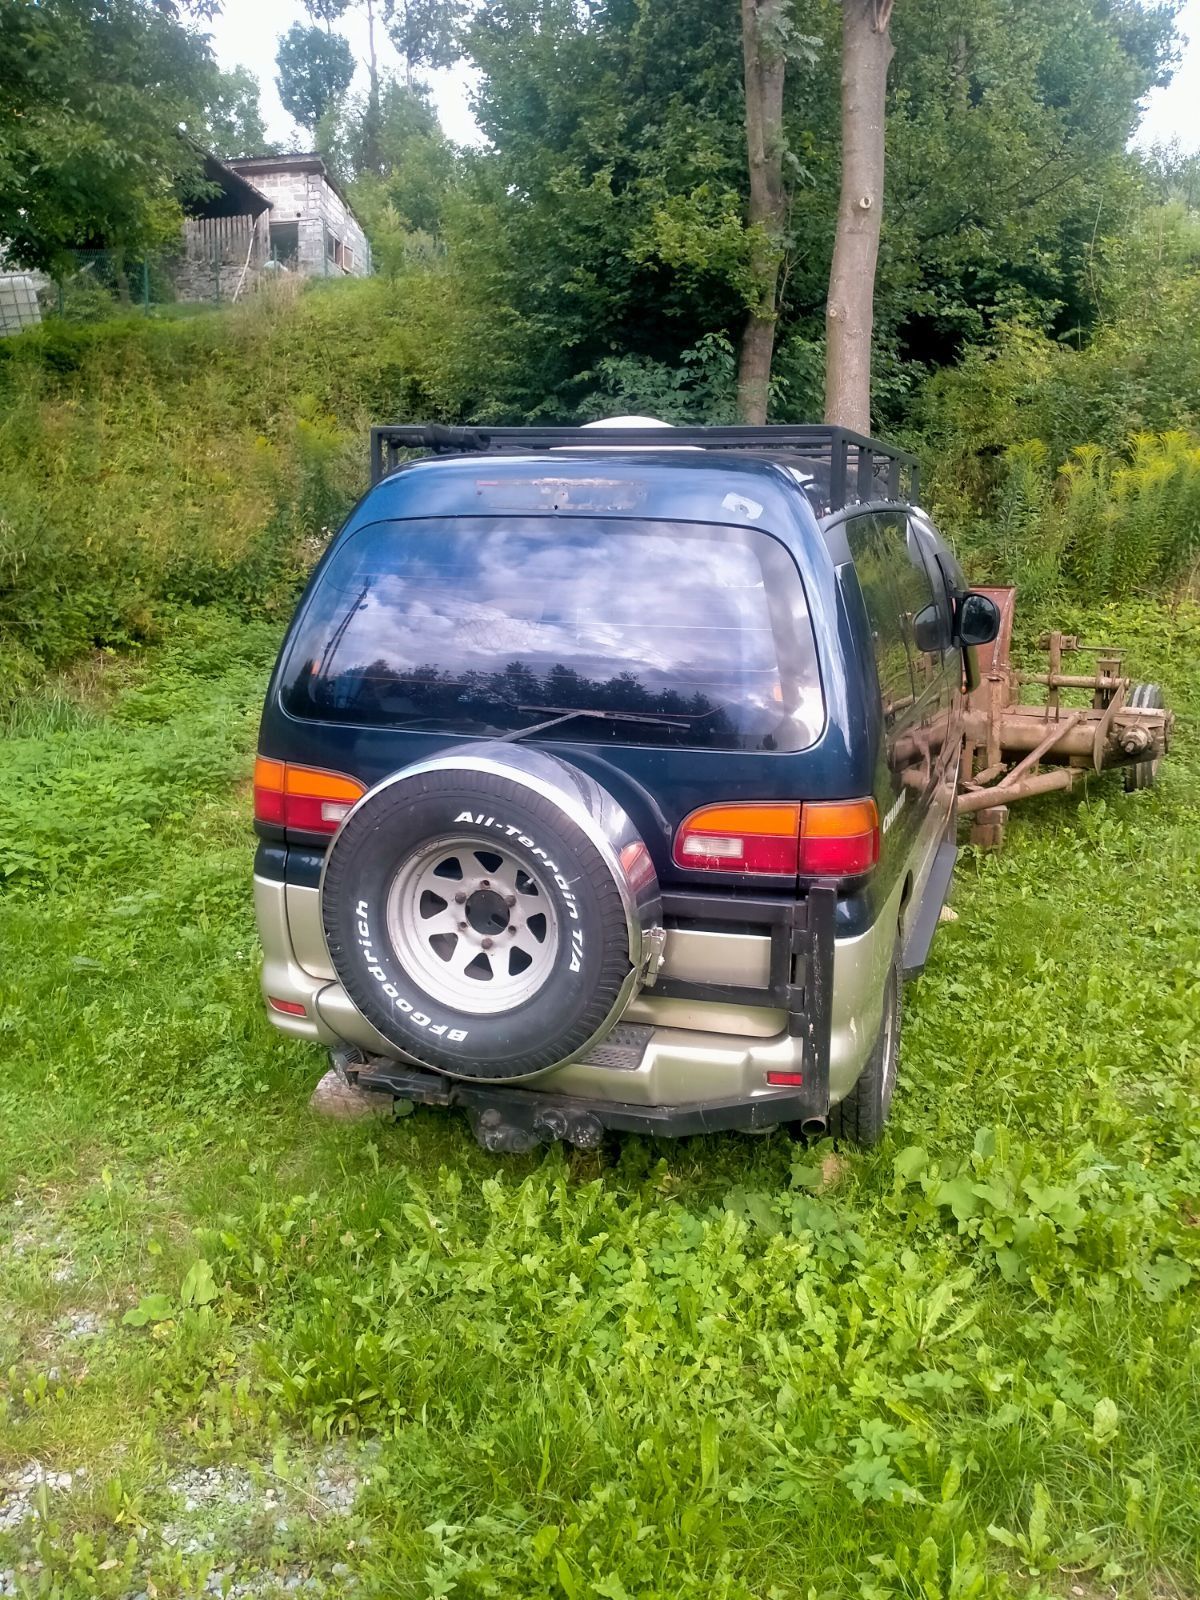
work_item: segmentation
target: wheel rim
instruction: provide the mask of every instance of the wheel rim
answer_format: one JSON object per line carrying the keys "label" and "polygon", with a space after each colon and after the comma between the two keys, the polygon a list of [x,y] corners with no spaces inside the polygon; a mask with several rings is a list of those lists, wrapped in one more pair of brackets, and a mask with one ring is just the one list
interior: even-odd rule
{"label": "wheel rim", "polygon": [[387,900],[387,926],[392,945],[403,966],[435,1002],[468,1014],[483,1015],[513,1009],[537,995],[556,965],[559,947],[558,918],[544,879],[500,846],[474,838],[453,837],[434,840],[405,862],[395,874]]}

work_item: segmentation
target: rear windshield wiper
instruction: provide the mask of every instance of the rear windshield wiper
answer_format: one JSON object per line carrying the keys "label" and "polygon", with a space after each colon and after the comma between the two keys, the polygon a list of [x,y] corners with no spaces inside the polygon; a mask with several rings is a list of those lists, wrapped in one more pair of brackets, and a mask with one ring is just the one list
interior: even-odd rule
{"label": "rear windshield wiper", "polygon": [[556,713],[549,719],[504,735],[496,742],[515,742],[531,735],[537,734],[577,718],[589,718],[666,727],[681,731],[689,731],[690,723],[654,715],[620,711],[589,708],[569,708],[542,706],[518,705],[517,711],[544,711]]}

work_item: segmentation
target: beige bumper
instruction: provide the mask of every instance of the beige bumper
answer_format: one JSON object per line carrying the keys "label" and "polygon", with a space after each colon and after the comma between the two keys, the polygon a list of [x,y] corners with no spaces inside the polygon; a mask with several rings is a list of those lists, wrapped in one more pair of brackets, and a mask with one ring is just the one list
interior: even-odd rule
{"label": "beige bumper", "polygon": [[[538,1077],[537,1088],[636,1105],[682,1105],[779,1093],[767,1083],[767,1073],[803,1071],[802,1041],[787,1034],[785,1013],[772,1007],[736,1006],[662,998],[644,990],[627,1010],[625,1021],[643,1026],[629,1066],[582,1060]],[[318,891],[256,877],[254,883],[256,913],[265,954],[262,979],[264,996],[305,1006],[303,1017],[268,1009],[272,1022],[285,1033],[331,1046],[348,1042],[371,1054],[403,1059],[356,1008],[330,966],[322,932]],[[830,1098],[835,1103],[850,1091],[862,1068],[879,1029],[885,978],[895,947],[896,908],[887,907],[871,929],[857,937],[835,940],[830,1067]],[[690,981],[716,980],[765,988],[770,940],[746,934],[672,932],[668,936],[663,971]]]}

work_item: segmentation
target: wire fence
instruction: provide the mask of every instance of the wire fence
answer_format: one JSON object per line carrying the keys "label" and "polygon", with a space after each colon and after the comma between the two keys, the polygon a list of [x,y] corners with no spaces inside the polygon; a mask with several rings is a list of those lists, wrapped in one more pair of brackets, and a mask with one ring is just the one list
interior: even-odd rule
{"label": "wire fence", "polygon": [[[14,334],[54,318],[76,323],[94,322],[129,313],[187,315],[189,310],[236,304],[272,283],[296,277],[340,278],[352,274],[345,257],[321,236],[304,255],[275,238],[265,220],[241,216],[188,220],[177,243],[168,249],[140,255],[109,249],[76,249],[67,253],[54,275],[0,266],[0,336]],[[358,269],[370,270],[369,253]]]}

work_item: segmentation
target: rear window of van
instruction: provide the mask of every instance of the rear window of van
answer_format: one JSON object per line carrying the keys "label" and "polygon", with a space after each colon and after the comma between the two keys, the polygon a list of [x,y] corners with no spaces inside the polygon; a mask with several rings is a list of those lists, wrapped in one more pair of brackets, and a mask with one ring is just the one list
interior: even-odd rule
{"label": "rear window of van", "polygon": [[540,738],[755,751],[796,751],[815,743],[825,722],[814,640],[799,572],[784,545],[757,529],[592,517],[498,516],[397,521],[370,525],[352,534],[334,552],[300,621],[283,674],[283,708],[297,718],[495,737],[563,719],[539,733]]}

